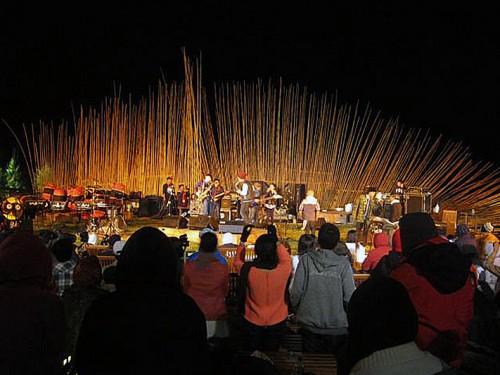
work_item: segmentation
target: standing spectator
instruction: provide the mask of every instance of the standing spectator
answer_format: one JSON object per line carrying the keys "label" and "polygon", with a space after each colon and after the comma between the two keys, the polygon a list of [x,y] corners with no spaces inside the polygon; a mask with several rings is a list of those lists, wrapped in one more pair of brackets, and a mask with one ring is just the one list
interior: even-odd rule
{"label": "standing spectator", "polygon": [[199,252],[190,257],[184,267],[184,290],[189,296],[193,298],[204,314],[206,321],[208,337],[216,336],[219,337],[224,337],[228,335],[226,316],[227,313],[225,301],[228,291],[229,275],[227,262],[225,258],[221,256],[217,256],[217,237],[214,233],[208,232],[201,237]]}
{"label": "standing spectator", "polygon": [[84,315],[93,302],[93,301],[108,293],[99,287],[102,279],[102,270],[97,256],[88,256],[81,259],[73,271],[73,285],[64,291],[62,298],[65,312],[66,324],[66,354],[73,356],[80,328]]}
{"label": "standing spectator", "polygon": [[320,206],[318,200],[314,196],[314,191],[310,190],[306,193],[306,198],[302,200],[299,207],[299,211],[302,215],[303,221],[301,230],[305,231],[309,234],[315,234],[315,225],[317,218],[317,214],[320,210]]}
{"label": "standing spectator", "polygon": [[469,324],[472,318],[473,308],[473,298],[476,284],[474,275],[470,273],[471,265],[470,260],[461,254],[457,246],[438,236],[434,223],[430,215],[423,213],[412,213],[404,216],[400,222],[404,261],[392,271],[391,276],[405,286],[415,307],[419,317],[419,329],[416,341],[419,347],[430,352],[455,367],[459,366],[462,361],[463,353],[467,339]]}
{"label": "standing spectator", "polygon": [[389,245],[389,238],[386,233],[375,233],[373,240],[374,248],[369,252],[367,257],[363,263],[362,268],[363,271],[368,272],[372,271],[378,264],[381,259],[385,256],[388,255],[391,249]]}
{"label": "standing spectator", "polygon": [[61,298],[65,289],[69,288],[73,282],[73,271],[78,261],[78,257],[74,250],[75,248],[73,241],[69,238],[61,238],[52,245],[51,249],[56,261],[53,266],[53,271],[52,273],[54,282],[57,286],[57,295]]}
{"label": "standing spectator", "polygon": [[352,269],[348,257],[337,255],[334,251],[339,241],[340,235],[338,228],[334,225],[327,223],[320,228],[318,239],[320,250],[309,252],[302,256],[298,266],[290,296],[292,306],[297,310],[297,321],[301,323],[305,350],[316,352],[322,351],[331,352],[336,350],[344,341],[347,334],[347,325],[346,307],[355,288]]}
{"label": "standing spectator", "polygon": [[[171,246],[169,238],[157,229],[150,227],[143,227],[129,238],[119,258],[116,273],[116,291],[95,301],[85,315],[79,335],[75,357],[75,366],[79,375],[93,374],[148,373],[203,374],[210,371],[207,365],[207,345],[205,320],[203,314],[194,301],[181,291],[178,275],[178,258]],[[196,359],[191,358],[196,353]]]}
{"label": "standing spectator", "polygon": [[344,357],[339,358],[339,374],[364,375],[386,374],[395,375],[425,375],[438,373],[447,367],[437,358],[431,354],[420,350],[415,343],[418,327],[418,316],[405,288],[398,282],[390,278],[371,278],[360,285],[351,298],[348,311],[349,333],[348,343]]}
{"label": "standing spectator", "polygon": [[15,233],[6,238],[0,245],[0,374],[55,374],[60,372],[64,351],[64,313],[62,304],[58,298],[51,289],[52,256],[39,238],[27,233]]}
{"label": "standing spectator", "polygon": [[317,247],[317,243],[316,238],[313,234],[304,234],[299,238],[298,245],[298,254],[292,256],[292,275],[290,281],[289,289],[291,290],[293,283],[294,277],[301,257],[308,252],[315,251]]}
{"label": "standing spectator", "polygon": [[287,284],[291,271],[291,260],[286,248],[281,244],[277,244],[275,236],[268,234],[260,235],[255,244],[255,250],[256,258],[250,262],[245,262],[245,243],[252,227],[246,226],[241,236],[241,243],[238,248],[234,264],[240,276],[240,296],[244,319],[249,338],[249,347],[253,350],[260,350],[264,349],[275,350],[279,347],[279,340],[284,330],[288,312],[286,301]]}

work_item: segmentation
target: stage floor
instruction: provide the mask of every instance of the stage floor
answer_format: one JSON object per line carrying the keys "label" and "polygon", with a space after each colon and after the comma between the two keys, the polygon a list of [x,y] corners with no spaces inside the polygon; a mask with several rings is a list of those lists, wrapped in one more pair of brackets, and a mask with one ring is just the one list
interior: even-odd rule
{"label": "stage floor", "polygon": [[[171,228],[165,226],[165,220],[161,219],[155,219],[148,217],[134,217],[127,220],[127,228],[120,235],[122,239],[126,239],[137,230],[143,227],[148,226],[158,228],[164,232],[168,237],[178,237],[183,234],[187,234],[190,243],[189,250],[196,250],[199,243],[199,230]],[[34,220],[33,224],[35,232],[45,229],[60,230],[75,234],[85,231],[86,222],[78,222],[77,218],[68,214],[58,214],[52,216],[38,217]],[[300,230],[301,224],[296,224],[290,223],[286,224],[282,223],[276,223],[279,238],[288,241],[294,253],[297,251],[298,240],[304,231]],[[253,228],[248,242],[253,244],[259,235],[267,233],[266,228]],[[354,224],[336,224],[340,231],[342,240],[346,239],[348,230],[353,229]],[[239,241],[240,234],[233,234],[237,244]],[[219,244],[222,244],[222,233],[219,234]]]}

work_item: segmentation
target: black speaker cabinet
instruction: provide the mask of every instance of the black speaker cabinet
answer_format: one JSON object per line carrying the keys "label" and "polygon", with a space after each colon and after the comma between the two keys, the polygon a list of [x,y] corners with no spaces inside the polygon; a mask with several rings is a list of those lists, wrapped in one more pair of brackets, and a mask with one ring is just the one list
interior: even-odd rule
{"label": "black speaker cabinet", "polygon": [[144,216],[148,217],[153,216],[159,213],[162,203],[163,198],[159,196],[148,196],[146,197],[140,201],[139,205],[139,209],[138,216]]}
{"label": "black speaker cabinet", "polygon": [[406,201],[406,213],[424,212],[424,199],[423,195],[419,194],[414,194],[416,195],[411,194],[413,195],[409,195],[408,199]]}
{"label": "black speaker cabinet", "polygon": [[191,216],[189,220],[189,224],[188,225],[189,229],[200,230],[210,226],[215,230],[218,230],[218,225],[217,221],[213,218],[209,216],[205,215],[197,215],[195,216]]}
{"label": "black speaker cabinet", "polygon": [[228,221],[224,224],[220,223],[219,227],[219,231],[222,233],[227,233],[227,232],[235,234],[239,234],[243,233],[244,223],[240,221],[233,222],[235,221]]}
{"label": "black speaker cabinet", "polygon": [[179,228],[179,225],[180,217],[176,215],[172,215],[174,216],[168,216],[164,217],[164,226],[174,228]]}

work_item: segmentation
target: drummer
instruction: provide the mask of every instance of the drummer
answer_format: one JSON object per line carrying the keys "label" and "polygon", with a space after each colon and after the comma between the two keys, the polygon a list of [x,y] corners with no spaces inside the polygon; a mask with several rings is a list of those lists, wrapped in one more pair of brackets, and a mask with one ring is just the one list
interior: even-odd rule
{"label": "drummer", "polygon": [[273,224],[274,218],[274,214],[278,204],[278,201],[281,197],[277,192],[275,183],[271,183],[266,191],[265,197],[265,205],[264,203],[265,211],[266,221],[269,225]]}

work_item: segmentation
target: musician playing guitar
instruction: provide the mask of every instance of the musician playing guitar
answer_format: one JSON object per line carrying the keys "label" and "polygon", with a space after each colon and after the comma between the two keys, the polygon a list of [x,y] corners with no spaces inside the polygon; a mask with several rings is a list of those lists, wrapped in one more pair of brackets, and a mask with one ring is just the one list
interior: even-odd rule
{"label": "musician playing guitar", "polygon": [[195,188],[195,192],[197,199],[200,204],[201,208],[201,215],[209,215],[210,202],[209,200],[210,190],[212,186],[212,176],[206,173],[204,179],[196,184]]}
{"label": "musician playing guitar", "polygon": [[217,178],[213,180],[213,184],[210,189],[210,205],[209,214],[218,221],[220,217],[221,200],[224,195],[228,193],[224,189],[220,184],[220,180]]}
{"label": "musician playing guitar", "polygon": [[189,188],[186,188],[183,183],[178,186],[177,201],[177,206],[179,211],[179,215],[181,215],[189,211],[190,203],[190,195]]}
{"label": "musician playing guitar", "polygon": [[269,225],[273,224],[274,217],[274,213],[277,206],[277,199],[283,198],[277,193],[276,186],[274,183],[271,183],[266,191],[264,204],[265,210],[266,221]]}

